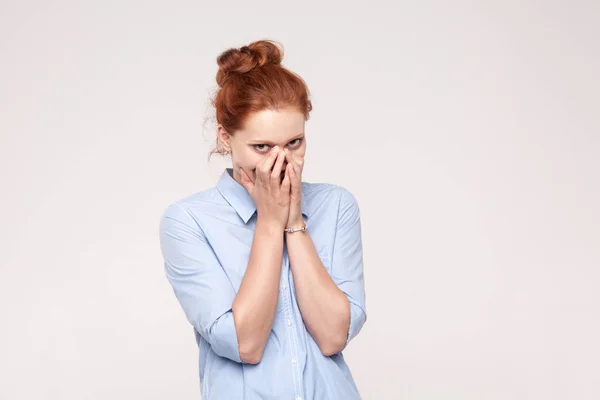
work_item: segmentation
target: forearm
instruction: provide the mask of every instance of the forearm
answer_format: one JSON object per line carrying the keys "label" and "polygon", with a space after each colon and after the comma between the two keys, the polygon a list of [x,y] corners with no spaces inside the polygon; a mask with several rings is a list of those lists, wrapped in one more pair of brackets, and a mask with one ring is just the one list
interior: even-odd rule
{"label": "forearm", "polygon": [[263,350],[271,330],[276,311],[283,250],[283,226],[258,218],[256,226],[248,266],[232,307],[241,357],[244,362],[253,363],[258,363],[262,356]]}
{"label": "forearm", "polygon": [[350,306],[347,296],[340,290],[332,279],[318,256],[312,240],[307,231],[291,233],[286,233],[287,247],[290,259],[290,266],[294,280],[299,308],[308,331],[318,344],[323,354],[328,355],[335,354],[345,345],[350,322]]}

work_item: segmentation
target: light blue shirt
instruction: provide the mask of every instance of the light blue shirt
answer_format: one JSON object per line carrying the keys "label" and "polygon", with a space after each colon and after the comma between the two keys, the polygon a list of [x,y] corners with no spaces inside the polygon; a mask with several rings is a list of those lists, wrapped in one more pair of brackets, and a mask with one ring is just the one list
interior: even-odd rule
{"label": "light blue shirt", "polygon": [[[287,248],[284,243],[276,316],[261,361],[255,365],[241,362],[232,310],[232,304],[243,278],[249,259],[257,219],[256,208],[247,190],[232,177],[232,168],[225,168],[217,185],[176,201],[165,210],[160,220],[160,240],[166,276],[188,320],[193,327],[199,350],[199,371],[202,400],[228,399],[241,400],[287,399],[292,400],[347,400],[360,399],[356,384],[341,352],[330,356],[325,356],[304,325],[297,301]],[[359,208],[355,197],[344,187],[332,184],[302,182],[302,210],[308,233],[312,239],[322,262],[335,283],[347,296],[350,304],[351,318],[346,346],[358,334],[366,320],[361,231]]]}

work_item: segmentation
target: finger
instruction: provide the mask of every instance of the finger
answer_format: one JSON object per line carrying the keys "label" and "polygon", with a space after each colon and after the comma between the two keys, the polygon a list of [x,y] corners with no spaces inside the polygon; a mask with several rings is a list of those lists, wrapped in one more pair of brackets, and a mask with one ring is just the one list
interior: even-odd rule
{"label": "finger", "polygon": [[279,151],[272,171],[271,172],[271,182],[279,184],[281,182],[281,178],[282,166],[285,159],[285,152],[283,151]]}
{"label": "finger", "polygon": [[240,168],[241,178],[241,182],[243,187],[250,192],[254,186],[253,182],[251,180],[246,172],[243,168]]}
{"label": "finger", "polygon": [[[292,165],[291,167],[287,167],[289,168],[289,172],[291,183],[291,190],[295,193],[300,193],[301,187],[300,178],[299,180],[295,170],[295,169]],[[287,164],[290,165],[292,164]]]}
{"label": "finger", "polygon": [[301,171],[303,170],[304,162],[304,157],[297,157],[297,164],[298,164],[300,168],[298,169]]}
{"label": "finger", "polygon": [[290,150],[286,148],[285,150],[286,154],[286,159],[295,166],[298,165],[298,162],[297,158]]}
{"label": "finger", "polygon": [[301,175],[301,171],[302,167],[300,163],[299,165],[298,159],[294,156],[292,152],[290,152],[286,147],[286,158],[288,162],[292,164],[296,177],[300,177]]}
{"label": "finger", "polygon": [[281,185],[281,189],[282,193],[286,194],[290,195],[289,194],[291,186],[290,180],[291,182],[290,174],[289,172],[291,168],[290,164],[288,164],[287,168],[286,166],[285,176],[283,180]]}
{"label": "finger", "polygon": [[289,162],[287,163],[292,163],[294,162],[292,152],[287,148],[284,149],[286,156],[286,160]]}
{"label": "finger", "polygon": [[269,181],[269,177],[273,166],[273,164],[277,157],[278,156],[279,148],[278,146],[274,146],[271,150],[266,156],[259,164],[257,171],[263,180],[267,182]]}

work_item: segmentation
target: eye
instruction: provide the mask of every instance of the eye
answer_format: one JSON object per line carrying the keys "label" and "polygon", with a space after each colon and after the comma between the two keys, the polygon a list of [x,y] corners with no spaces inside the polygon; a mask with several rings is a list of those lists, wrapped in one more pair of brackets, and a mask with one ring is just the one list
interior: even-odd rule
{"label": "eye", "polygon": [[[261,153],[268,153],[268,151],[270,151],[271,146],[267,144],[253,144],[252,147],[256,150]],[[297,148],[301,145],[303,138],[298,138],[294,140],[290,142],[289,142],[288,146],[292,148]]]}
{"label": "eye", "polygon": [[256,150],[262,153],[265,153],[269,151],[269,145],[263,144],[256,144],[252,145]]}
{"label": "eye", "polygon": [[294,140],[288,144],[292,147],[299,147],[301,145],[302,141],[303,138],[298,138]]}

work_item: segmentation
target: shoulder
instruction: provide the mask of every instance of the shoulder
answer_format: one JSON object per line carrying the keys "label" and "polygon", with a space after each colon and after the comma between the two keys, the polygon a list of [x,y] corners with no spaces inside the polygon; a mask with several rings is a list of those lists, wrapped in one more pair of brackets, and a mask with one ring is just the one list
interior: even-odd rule
{"label": "shoulder", "polygon": [[220,199],[216,186],[199,191],[181,198],[175,200],[166,206],[163,210],[160,216],[160,222],[161,230],[166,229],[172,222],[181,223],[188,225],[196,225],[199,213],[208,210],[212,206],[221,204]]}
{"label": "shoulder", "polygon": [[337,205],[341,207],[350,205],[354,206],[358,206],[358,202],[356,196],[346,187],[341,185],[330,183],[322,183],[302,182],[303,187],[303,191],[309,200],[317,201],[322,204],[326,203],[329,205]]}

